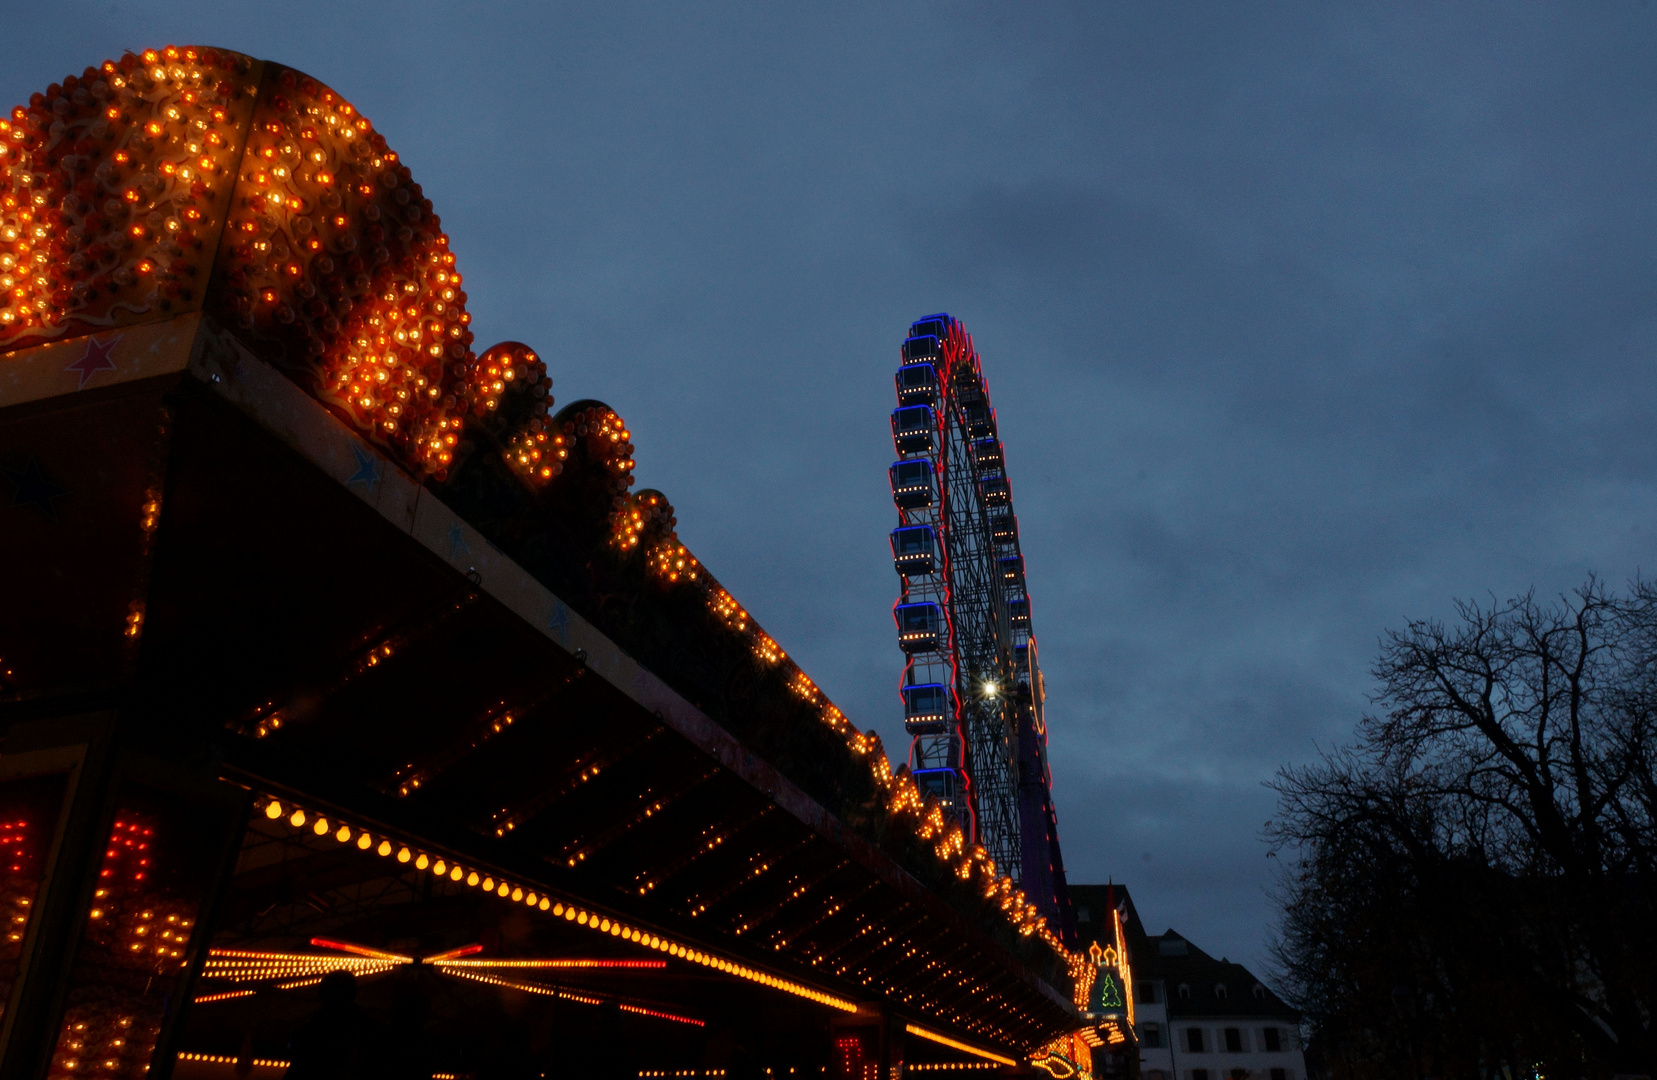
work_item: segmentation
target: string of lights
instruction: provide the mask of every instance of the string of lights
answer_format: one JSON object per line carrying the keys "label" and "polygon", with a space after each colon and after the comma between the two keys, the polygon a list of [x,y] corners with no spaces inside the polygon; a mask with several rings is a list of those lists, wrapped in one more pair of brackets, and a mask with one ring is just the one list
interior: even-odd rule
{"label": "string of lights", "polygon": [[986,1070],[999,1069],[1000,1065],[994,1062],[946,1062],[942,1063],[906,1063],[904,1067],[906,1072],[919,1071],[943,1071]]}
{"label": "string of lights", "polygon": [[[362,852],[372,851],[382,858],[395,857],[397,862],[497,896],[607,936],[629,942],[679,960],[691,963],[845,1012],[859,1011],[856,1002],[691,946],[549,896],[545,892],[497,877],[491,872],[449,861],[445,857],[414,849],[388,837],[265,796],[262,811],[266,819],[318,837],[331,836],[340,845],[353,845]],[[483,975],[463,961],[438,965],[468,978]],[[371,956],[338,958],[343,963],[394,963],[402,961]],[[278,966],[286,960],[268,960]]]}
{"label": "string of lights", "polygon": [[[544,960],[451,960],[441,962],[444,968],[519,968],[542,969],[662,969],[667,967],[667,962],[659,960],[577,959],[548,959]],[[434,957],[429,962],[434,962],[439,959]]]}
{"label": "string of lights", "polygon": [[905,1030],[909,1033],[947,1047],[973,1055],[1001,1065],[1012,1067],[1018,1065],[1016,1061],[993,1052],[952,1038],[942,1034],[911,1023],[905,1025]]}
{"label": "string of lights", "polygon": [[[204,977],[240,981],[268,981],[297,972],[349,971],[360,977],[379,974],[404,966],[426,963],[445,975],[596,1006],[614,1001],[622,1011],[703,1027],[702,1020],[641,1003],[596,993],[582,993],[564,987],[510,980],[491,973],[491,969],[546,970],[599,969],[656,970],[667,968],[667,961],[611,959],[494,959],[466,960],[453,957],[475,953],[482,946],[472,945],[423,958],[393,954],[347,942],[317,937],[310,944],[343,953],[347,956],[211,949],[203,971]],[[237,999],[255,994],[254,990],[204,994],[193,999],[198,1004]],[[286,980],[274,983],[276,989],[288,989],[320,983],[321,976]]]}
{"label": "string of lights", "polygon": [[[176,1059],[180,1061],[235,1065],[239,1059],[234,1056],[218,1055],[189,1052],[179,1052]],[[282,1060],[256,1058],[251,1060],[251,1064],[256,1067],[280,1068],[285,1069],[291,1067],[291,1062]]]}
{"label": "string of lights", "polygon": [[[240,1060],[235,1056],[188,1052],[179,1052],[176,1056],[176,1060],[184,1062],[234,1066]],[[291,1061],[276,1059],[252,1058],[249,1063],[254,1067],[261,1068],[286,1069],[291,1067]],[[450,1073],[431,1073],[431,1080],[459,1080],[459,1075]]]}

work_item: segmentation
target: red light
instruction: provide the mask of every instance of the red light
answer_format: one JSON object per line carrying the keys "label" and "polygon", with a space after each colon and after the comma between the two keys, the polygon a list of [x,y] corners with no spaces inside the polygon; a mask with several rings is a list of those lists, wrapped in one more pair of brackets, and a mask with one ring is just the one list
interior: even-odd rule
{"label": "red light", "polygon": [[705,1021],[680,1015],[645,1008],[624,1003],[618,1005],[620,1010],[637,1014],[670,1020],[676,1022],[699,1027],[705,1026]]}

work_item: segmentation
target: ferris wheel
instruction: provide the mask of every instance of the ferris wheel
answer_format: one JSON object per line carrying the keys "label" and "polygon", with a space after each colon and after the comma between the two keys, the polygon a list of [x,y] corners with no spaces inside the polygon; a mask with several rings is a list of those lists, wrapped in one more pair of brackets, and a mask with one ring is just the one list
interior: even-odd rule
{"label": "ferris wheel", "polygon": [[1023,890],[1067,937],[1073,932],[1050,790],[1042,680],[1005,456],[978,354],[960,322],[943,313],[915,321],[902,345],[891,424],[897,458],[888,473],[899,520],[889,539],[902,590],[893,612],[904,661],[900,688],[912,775]]}

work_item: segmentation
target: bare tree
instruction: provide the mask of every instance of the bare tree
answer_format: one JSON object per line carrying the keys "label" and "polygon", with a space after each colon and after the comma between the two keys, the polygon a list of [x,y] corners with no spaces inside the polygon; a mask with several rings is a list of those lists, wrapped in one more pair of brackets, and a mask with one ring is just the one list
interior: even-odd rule
{"label": "bare tree", "polygon": [[1424,620],[1386,635],[1375,669],[1377,712],[1360,721],[1354,742],[1308,767],[1283,769],[1275,782],[1281,812],[1267,833],[1287,864],[1277,960],[1312,1021],[1330,1067],[1350,1073],[1485,1075],[1501,1065],[1528,1072],[1538,1062],[1569,1075],[1651,1073],[1654,959],[1654,727],[1657,723],[1657,592],[1638,582],[1622,597],[1592,578],[1571,596],[1544,605],[1529,595],[1504,603],[1461,603],[1453,625]]}

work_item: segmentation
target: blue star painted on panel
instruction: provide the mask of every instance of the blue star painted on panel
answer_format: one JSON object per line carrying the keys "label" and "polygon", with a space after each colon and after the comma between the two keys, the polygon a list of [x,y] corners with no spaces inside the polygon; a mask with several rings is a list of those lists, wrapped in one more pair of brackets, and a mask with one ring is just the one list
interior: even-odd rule
{"label": "blue star painted on panel", "polygon": [[554,607],[547,619],[547,629],[556,633],[560,644],[568,646],[568,630],[569,614],[567,606],[561,601],[555,601]]}
{"label": "blue star painted on panel", "polygon": [[12,506],[35,506],[55,521],[58,516],[52,500],[68,494],[68,490],[50,479],[44,472],[35,456],[29,455],[21,469],[3,469],[4,474],[15,487]]}
{"label": "blue star painted on panel", "polygon": [[449,545],[449,559],[453,560],[459,553],[471,554],[471,550],[465,541],[463,527],[458,524],[452,526],[448,533]]}
{"label": "blue star painted on panel", "polygon": [[375,491],[381,479],[380,463],[375,455],[366,451],[357,444],[353,442],[350,447],[356,463],[356,472],[347,479],[348,484],[360,483],[366,486],[371,493]]}

